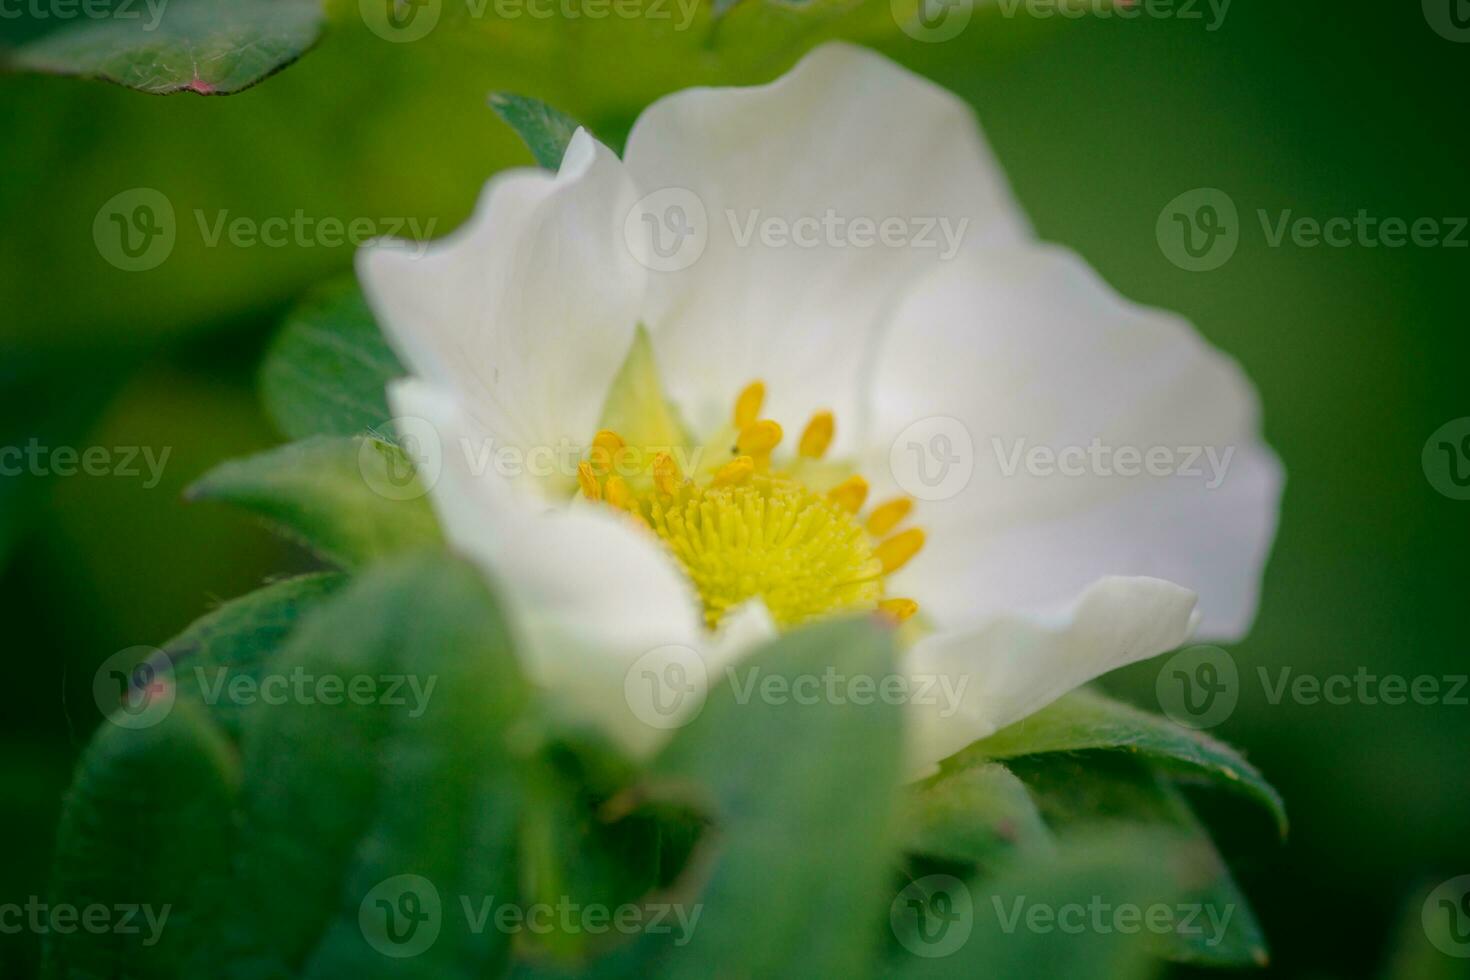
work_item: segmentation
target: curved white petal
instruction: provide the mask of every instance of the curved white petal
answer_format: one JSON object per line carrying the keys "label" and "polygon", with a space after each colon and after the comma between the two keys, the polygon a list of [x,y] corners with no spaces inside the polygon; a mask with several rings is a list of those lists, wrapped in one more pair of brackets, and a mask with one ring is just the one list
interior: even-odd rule
{"label": "curved white petal", "polygon": [[686,580],[653,535],[608,509],[548,505],[540,495],[509,482],[492,468],[480,470],[474,450],[484,435],[454,396],[412,378],[390,386],[390,400],[396,414],[427,420],[438,433],[442,450],[440,473],[429,494],[451,547],[481,567],[499,586],[520,632],[522,658],[531,679],[549,691],[562,710],[607,732],[633,751],[647,751],[661,734],[634,715],[624,697],[624,679],[633,663],[650,651],[673,645],[699,651],[705,640],[695,599]]}
{"label": "curved white petal", "polygon": [[[817,48],[781,79],[758,88],[688,89],[656,102],[640,116],[627,142],[626,163],[651,207],[648,220],[663,225],[659,241],[672,250],[672,224],[688,222],[704,249],[688,268],[651,272],[645,315],[668,388],[695,429],[704,435],[724,423],[740,387],[759,377],[767,381],[768,414],[790,428],[803,424],[813,411],[826,407],[838,413],[837,453],[852,445],[860,424],[859,378],[877,328],[896,296],[923,271],[941,263],[952,248],[1019,241],[1029,233],[969,108],[956,96],[869,51],[837,43]],[[769,219],[815,245],[774,245],[761,227]],[[893,230],[887,240],[862,245],[867,221],[879,226],[887,218]]]}
{"label": "curved white petal", "polygon": [[522,169],[499,174],[488,183],[473,217],[453,235],[430,245],[383,241],[358,252],[357,270],[368,299],[394,348],[414,374],[456,393],[498,444],[523,450],[585,447],[593,436],[611,380],[630,347],[646,276],[622,242],[621,219],[635,198],[630,180],[617,156],[579,129],[570,143],[558,174]]}
{"label": "curved white petal", "polygon": [[1113,669],[1173,649],[1189,638],[1196,598],[1190,591],[1157,579],[1109,577],[1095,582],[1066,613],[1045,620],[1002,613],[967,631],[935,634],[920,640],[905,658],[904,670],[913,681],[911,690],[930,692],[929,698],[914,698],[909,710],[910,740],[908,748],[911,768],[917,775],[957,751],[1042,708],[1064,694]]}
{"label": "curved white petal", "polygon": [[[1054,611],[1068,605],[1087,585],[1106,575],[1148,576],[1173,581],[1200,594],[1201,633],[1214,639],[1238,636],[1254,617],[1260,575],[1275,529],[1283,472],[1260,435],[1256,394],[1236,364],[1209,346],[1179,317],[1131,304],[1117,296],[1076,256],[1057,248],[1030,246],[987,252],[937,273],[911,294],[897,313],[878,360],[875,392],[880,439],[873,481],[944,499],[920,501],[914,519],[929,530],[926,549],[892,581],[891,592],[913,596],[942,627],[954,629],[999,611]],[[943,457],[951,461],[949,484],[939,480]]]}

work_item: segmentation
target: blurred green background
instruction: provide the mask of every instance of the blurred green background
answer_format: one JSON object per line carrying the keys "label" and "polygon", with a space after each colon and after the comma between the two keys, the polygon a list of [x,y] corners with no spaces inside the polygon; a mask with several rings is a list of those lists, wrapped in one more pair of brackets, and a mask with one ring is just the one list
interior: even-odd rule
{"label": "blurred green background", "polygon": [[[242,516],[181,501],[180,490],[214,463],[279,441],[258,409],[253,380],[262,348],[282,310],[314,281],[349,268],[350,248],[204,246],[189,214],[437,219],[440,234],[465,217],[486,175],[530,158],[484,104],[487,91],[504,87],[549,100],[616,142],[650,97],[697,81],[765,81],[828,33],[862,38],[969,99],[1042,236],[1078,249],[1126,296],[1186,313],[1210,340],[1240,360],[1263,394],[1266,431],[1290,476],[1258,625],[1233,651],[1243,677],[1240,705],[1216,733],[1241,746],[1286,795],[1294,829],[1286,846],[1259,848],[1238,870],[1273,943],[1272,976],[1380,977],[1394,956],[1424,955],[1416,902],[1425,887],[1470,871],[1470,706],[1270,704],[1255,671],[1454,675],[1470,671],[1465,629],[1470,504],[1437,493],[1421,469],[1421,449],[1435,428],[1470,413],[1469,248],[1270,245],[1256,216],[1447,218],[1470,215],[1470,142],[1464,106],[1470,47],[1436,34],[1417,3],[1351,8],[1325,2],[1231,4],[1222,20],[1201,4],[1199,17],[1063,18],[980,13],[956,39],[924,44],[895,31],[887,0],[810,16],[768,7],[722,29],[663,37],[657,25],[443,25],[422,43],[389,45],[346,17],[304,61],[231,98],[151,97],[99,82],[0,76],[0,445],[139,446],[171,451],[157,487],[140,477],[0,478],[0,589],[11,687],[0,728],[4,796],[0,902],[43,892],[52,829],[73,762],[99,718],[89,690],[95,665],[118,649],[163,641],[214,603],[309,562]],[[163,190],[181,217],[178,247],[159,269],[127,274],[104,262],[92,242],[92,216],[114,194],[139,185]],[[1200,186],[1224,189],[1241,211],[1240,249],[1218,270],[1187,273],[1169,262],[1154,235],[1160,212],[1177,195]],[[1152,710],[1158,664],[1139,664],[1108,685]],[[13,937],[0,937],[0,976],[26,975],[34,952]],[[4,20],[11,41],[55,25]]]}

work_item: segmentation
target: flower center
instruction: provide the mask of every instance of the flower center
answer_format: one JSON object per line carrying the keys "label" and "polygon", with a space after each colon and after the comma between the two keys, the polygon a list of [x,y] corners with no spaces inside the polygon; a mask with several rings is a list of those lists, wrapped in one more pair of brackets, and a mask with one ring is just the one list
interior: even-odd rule
{"label": "flower center", "polygon": [[894,498],[862,515],[869,485],[848,467],[823,460],[836,429],[832,413],[820,412],[806,425],[794,455],[778,455],[783,433],[778,423],[760,417],[765,385],[755,381],[739,394],[730,425],[691,455],[690,474],[683,474],[669,448],[647,452],[608,428],[598,433],[589,456],[578,468],[582,496],[625,512],[658,537],[698,591],[707,627],[716,628],[726,614],[750,599],[761,598],[778,626],[789,627],[834,614],[878,610],[902,622],[918,609],[913,599],[885,598],[885,577],[901,568],[923,546],[924,534],[918,527],[892,533],[913,508],[910,498]]}

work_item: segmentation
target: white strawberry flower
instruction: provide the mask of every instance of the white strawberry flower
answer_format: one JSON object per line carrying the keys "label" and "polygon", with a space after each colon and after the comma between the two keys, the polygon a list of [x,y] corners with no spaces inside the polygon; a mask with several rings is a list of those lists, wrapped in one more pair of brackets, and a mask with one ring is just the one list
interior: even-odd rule
{"label": "white strawberry flower", "polygon": [[1107,671],[1199,638],[1232,639],[1248,629],[1276,521],[1282,469],[1259,433],[1257,398],[1242,372],[1177,317],[1125,302],[1072,253],[1035,241],[967,107],[953,95],[863,49],[828,44],[769,86],[681,91],[650,106],[631,130],[624,160],[579,129],[557,173],[517,169],[492,178],[471,221],[424,253],[387,242],[361,251],[357,269],[372,306],[412,376],[391,386],[394,412],[431,423],[445,450],[431,496],[450,542],[498,582],[514,611],[529,672],[562,709],[644,752],[663,737],[628,708],[624,680],[652,651],[695,650],[710,679],[780,629],[828,616],[876,611],[898,626],[903,674],[958,694],[910,707],[910,757],[917,772]]}

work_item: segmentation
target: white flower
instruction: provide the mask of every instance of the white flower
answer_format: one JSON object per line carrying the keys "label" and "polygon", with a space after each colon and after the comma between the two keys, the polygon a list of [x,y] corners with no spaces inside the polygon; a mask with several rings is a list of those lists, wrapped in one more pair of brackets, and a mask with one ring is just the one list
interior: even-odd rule
{"label": "white flower", "polygon": [[[1237,365],[1206,345],[1182,319],[1123,301],[1072,253],[1035,242],[968,110],[956,97],[862,49],[829,44],[770,86],[681,91],[650,106],[631,131],[624,160],[578,130],[557,173],[513,170],[493,178],[469,224],[422,255],[389,242],[363,250],[357,267],[371,304],[413,377],[391,387],[395,413],[428,420],[443,440],[443,470],[431,493],[449,540],[496,579],[512,604],[530,673],[564,710],[644,752],[661,738],[624,701],[628,669],[654,649],[695,649],[712,676],[782,626],[830,614],[880,608],[901,621],[902,671],[919,678],[942,676],[962,698],[911,707],[911,761],[921,769],[1113,668],[1175,648],[1191,636],[1230,639],[1250,625],[1283,477],[1260,435],[1256,397]],[[699,237],[678,255],[648,234],[683,229]]]}

